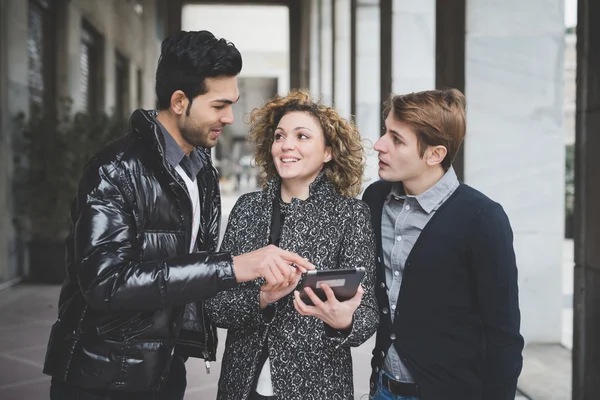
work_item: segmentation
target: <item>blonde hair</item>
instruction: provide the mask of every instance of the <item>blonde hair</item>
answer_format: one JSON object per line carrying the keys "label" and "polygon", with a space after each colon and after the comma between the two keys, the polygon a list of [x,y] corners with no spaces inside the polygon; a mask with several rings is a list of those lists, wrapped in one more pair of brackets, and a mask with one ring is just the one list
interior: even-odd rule
{"label": "blonde hair", "polygon": [[318,120],[322,129],[326,146],[331,147],[332,159],[322,167],[327,177],[331,182],[338,193],[345,196],[354,197],[360,193],[365,165],[364,160],[364,152],[359,131],[356,126],[340,116],[334,109],[312,99],[307,91],[295,90],[284,97],[278,96],[267,103],[261,108],[254,109],[250,115],[250,132],[248,140],[255,145],[254,161],[261,171],[261,184],[265,189],[267,181],[278,175],[271,153],[271,148],[274,141],[274,132],[283,116],[289,113],[298,111],[308,113]]}

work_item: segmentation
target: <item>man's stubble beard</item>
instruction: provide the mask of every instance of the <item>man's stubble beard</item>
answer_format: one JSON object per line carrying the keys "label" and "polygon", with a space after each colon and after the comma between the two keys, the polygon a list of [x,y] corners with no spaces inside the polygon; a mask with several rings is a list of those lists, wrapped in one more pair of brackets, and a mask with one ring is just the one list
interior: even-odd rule
{"label": "man's stubble beard", "polygon": [[180,126],[180,131],[183,138],[189,143],[196,147],[211,148],[217,143],[212,143],[208,140],[210,132],[205,132],[190,125],[185,123]]}

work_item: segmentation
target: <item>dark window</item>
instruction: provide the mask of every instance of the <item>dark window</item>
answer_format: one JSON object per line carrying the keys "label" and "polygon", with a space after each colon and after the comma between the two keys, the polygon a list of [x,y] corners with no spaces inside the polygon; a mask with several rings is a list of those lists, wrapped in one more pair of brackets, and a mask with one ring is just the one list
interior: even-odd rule
{"label": "dark window", "polygon": [[84,22],[82,28],[82,34],[80,48],[80,67],[81,81],[80,85],[81,97],[81,109],[90,113],[95,113],[101,111],[103,95],[101,90],[102,86],[102,64],[103,56],[102,52],[103,46],[101,37],[88,23]]}
{"label": "dark window", "polygon": [[118,116],[125,117],[129,114],[130,110],[129,109],[130,105],[129,98],[129,64],[126,58],[117,52],[116,55],[116,72],[115,76],[116,80],[115,95],[116,95],[115,108],[115,112]]}
{"label": "dark window", "polygon": [[52,1],[45,0],[30,0],[29,5],[27,49],[28,55],[28,76],[29,96],[31,108],[41,110],[48,109],[53,106],[54,100],[55,64],[55,57],[56,33],[54,28],[55,12],[55,8]]}

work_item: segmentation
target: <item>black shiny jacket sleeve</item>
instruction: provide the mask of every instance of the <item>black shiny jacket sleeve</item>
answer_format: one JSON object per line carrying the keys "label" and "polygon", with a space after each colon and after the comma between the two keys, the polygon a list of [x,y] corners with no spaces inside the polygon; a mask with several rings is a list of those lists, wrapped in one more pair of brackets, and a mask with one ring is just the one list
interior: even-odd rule
{"label": "black shiny jacket sleeve", "polygon": [[232,256],[226,253],[211,254],[203,252],[183,255],[171,258],[145,260],[136,220],[131,203],[134,199],[125,173],[113,164],[96,167],[88,167],[80,183],[73,216],[72,267],[77,276],[83,295],[93,308],[108,310],[153,310],[175,307],[214,296],[217,292],[235,286]]}

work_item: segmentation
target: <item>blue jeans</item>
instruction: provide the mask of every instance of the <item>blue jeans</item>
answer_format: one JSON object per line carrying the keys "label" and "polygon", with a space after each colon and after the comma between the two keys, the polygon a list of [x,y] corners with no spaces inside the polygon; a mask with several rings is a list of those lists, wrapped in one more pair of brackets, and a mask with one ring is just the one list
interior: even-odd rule
{"label": "blue jeans", "polygon": [[50,400],[183,400],[187,384],[186,377],[186,369],[184,361],[179,357],[176,356],[172,358],[169,376],[166,385],[159,392],[139,392],[135,393],[119,392],[111,392],[82,389],[53,380],[50,389]]}
{"label": "blue jeans", "polygon": [[409,397],[399,396],[392,393],[386,388],[382,384],[382,379],[381,377],[383,373],[390,378],[394,379],[382,370],[379,373],[377,389],[374,395],[369,398],[372,400],[420,400],[416,397]]}

